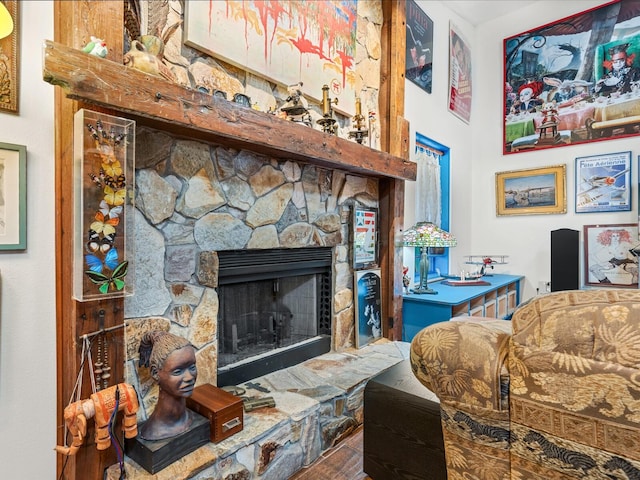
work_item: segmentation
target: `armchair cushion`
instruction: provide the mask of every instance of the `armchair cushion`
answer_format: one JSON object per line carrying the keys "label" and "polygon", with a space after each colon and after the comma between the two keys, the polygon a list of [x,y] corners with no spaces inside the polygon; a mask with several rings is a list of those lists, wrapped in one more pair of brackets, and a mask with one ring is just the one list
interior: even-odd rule
{"label": "armchair cushion", "polygon": [[[524,480],[542,478],[556,480],[577,478],[612,479],[640,479],[640,291],[633,289],[602,289],[598,290],[558,292],[536,297],[516,309],[511,321],[477,322],[445,322],[428,327],[419,332],[412,341],[410,362],[417,378],[439,396],[449,479],[467,478],[470,472],[477,479],[497,480],[510,478]],[[512,333],[505,329],[501,325],[511,325]]]}

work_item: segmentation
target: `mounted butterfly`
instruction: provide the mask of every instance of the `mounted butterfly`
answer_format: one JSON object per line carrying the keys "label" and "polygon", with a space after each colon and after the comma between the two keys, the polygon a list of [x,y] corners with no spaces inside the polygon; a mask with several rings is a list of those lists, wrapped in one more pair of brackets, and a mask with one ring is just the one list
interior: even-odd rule
{"label": "mounted butterfly", "polygon": [[135,122],[127,119],[82,109],[75,114],[74,166],[75,194],[74,279],[74,298],[79,301],[87,301],[132,295],[134,283],[128,261],[133,257],[133,240],[129,238],[133,233],[134,151]]}

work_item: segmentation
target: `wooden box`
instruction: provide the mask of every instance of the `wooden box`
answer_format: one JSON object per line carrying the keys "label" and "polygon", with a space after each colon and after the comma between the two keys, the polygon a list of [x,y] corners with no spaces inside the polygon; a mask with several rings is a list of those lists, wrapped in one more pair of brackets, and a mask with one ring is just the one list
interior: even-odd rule
{"label": "wooden box", "polygon": [[186,398],[187,407],[205,417],[208,418],[210,425],[210,441],[215,443],[219,442],[240,431],[243,429],[243,403],[240,398],[210,384],[204,384],[195,388],[191,397]]}

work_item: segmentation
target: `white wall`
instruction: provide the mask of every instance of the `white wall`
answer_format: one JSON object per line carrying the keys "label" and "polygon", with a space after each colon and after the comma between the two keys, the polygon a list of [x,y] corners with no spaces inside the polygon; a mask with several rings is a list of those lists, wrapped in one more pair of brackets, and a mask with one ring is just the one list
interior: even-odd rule
{"label": "white wall", "polygon": [[[440,2],[432,0],[416,0],[416,2],[434,23],[433,56],[433,72],[432,93],[428,94],[410,81],[405,81],[405,118],[410,121],[412,155],[415,147],[415,131],[450,148],[451,184],[451,219],[450,230],[458,239],[458,246],[450,251],[450,269],[453,274],[464,267],[462,255],[469,254],[473,251],[472,237],[471,198],[472,178],[469,174],[472,164],[473,154],[472,135],[473,125],[482,122],[474,104],[469,125],[448,111],[449,61],[449,22],[453,15],[454,24],[465,36],[471,47],[474,56],[476,48],[473,41],[474,28],[455,15]],[[406,182],[405,199],[405,228],[411,227],[415,222],[415,182]],[[413,248],[403,248],[404,265],[413,268]],[[480,90],[473,72],[472,89],[474,100]]]}
{"label": "white wall", "polygon": [[[502,154],[503,94],[503,39],[604,3],[604,1],[539,1],[532,6],[474,27],[462,21],[439,1],[417,1],[435,23],[434,90],[428,95],[407,81],[406,116],[410,121],[412,129],[451,147],[452,185],[452,213],[451,230],[459,240],[458,246],[452,249],[451,271],[456,272],[463,264],[463,256],[473,254],[509,255],[509,265],[496,267],[496,273],[522,274],[526,277],[523,300],[535,295],[538,282],[550,280],[550,231],[561,228],[569,228],[580,231],[582,249],[582,226],[588,224],[633,223],[638,221],[637,196],[633,201],[630,212],[575,214],[575,179],[574,167],[575,157],[631,150],[633,196],[637,195],[639,141],[636,137],[506,155]],[[550,166],[565,164],[567,177],[567,214],[496,217],[495,172]],[[447,111],[448,35],[448,21],[452,18],[471,44],[473,77],[472,123],[468,126]],[[410,226],[413,219],[413,185],[407,185],[405,226]]]}
{"label": "white wall", "polygon": [[21,13],[20,32],[20,94],[19,116],[0,112],[0,142],[25,145],[27,150],[27,251],[12,253],[0,252],[1,289],[0,328],[0,461],[2,478],[29,480],[55,479],[56,406],[55,283],[54,139],[53,106],[54,87],[42,80],[42,40],[53,38],[53,1],[29,1],[20,3]]}

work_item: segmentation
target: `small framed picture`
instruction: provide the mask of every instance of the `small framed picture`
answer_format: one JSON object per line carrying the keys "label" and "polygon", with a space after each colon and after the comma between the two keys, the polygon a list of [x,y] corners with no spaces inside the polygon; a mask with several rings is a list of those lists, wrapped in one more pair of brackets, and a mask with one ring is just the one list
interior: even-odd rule
{"label": "small framed picture", "polygon": [[584,225],[584,258],[585,266],[584,271],[585,285],[604,287],[618,287],[638,288],[638,257],[631,252],[638,247],[638,224],[624,224]]}
{"label": "small framed picture", "polygon": [[26,150],[26,146],[4,143],[0,143],[0,250],[26,250]]}
{"label": "small framed picture", "polygon": [[358,206],[354,207],[353,230],[353,261],[354,269],[359,269],[377,266],[377,233],[378,235],[377,220],[378,214],[377,209]]}
{"label": "small framed picture", "polygon": [[496,173],[496,212],[498,216],[507,215],[548,214],[566,214],[566,165],[561,165]]}
{"label": "small framed picture", "polygon": [[582,157],[576,158],[575,180],[576,190],[575,207],[576,213],[627,211],[631,211],[631,151]]}
{"label": "small framed picture", "polygon": [[356,331],[355,340],[356,348],[361,348],[382,336],[381,301],[381,273],[380,269],[371,269],[369,270],[361,270],[355,272],[355,301],[356,323]]}

